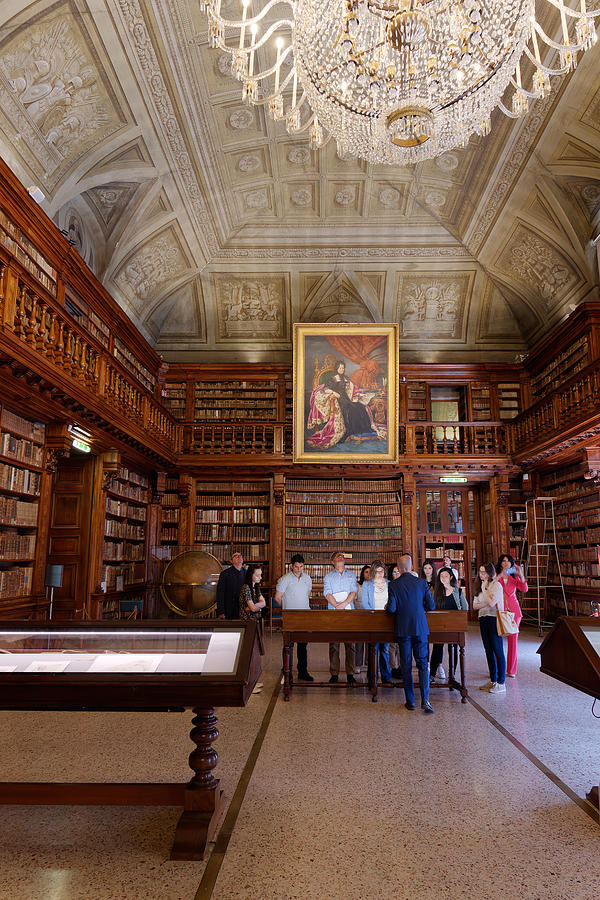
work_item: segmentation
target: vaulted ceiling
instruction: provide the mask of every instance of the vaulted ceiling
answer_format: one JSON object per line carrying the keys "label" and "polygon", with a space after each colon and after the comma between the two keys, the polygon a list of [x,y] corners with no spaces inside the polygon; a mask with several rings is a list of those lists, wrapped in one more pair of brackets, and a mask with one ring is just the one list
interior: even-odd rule
{"label": "vaulted ceiling", "polygon": [[[0,6],[0,152],[26,186],[38,185],[46,197],[42,207],[71,238],[93,271],[166,360],[288,360],[293,321],[400,321],[402,361],[512,361],[585,299],[598,298],[598,267],[593,239],[600,233],[600,43],[585,55],[570,78],[554,80],[552,93],[517,122],[495,115],[489,138],[472,138],[467,147],[412,168],[379,167],[338,157],[334,141],[314,153],[303,136],[291,137],[261,109],[242,104],[239,83],[231,78],[228,57],[208,47],[205,19],[196,0],[4,0]],[[222,9],[237,13],[238,0],[222,0]]]}

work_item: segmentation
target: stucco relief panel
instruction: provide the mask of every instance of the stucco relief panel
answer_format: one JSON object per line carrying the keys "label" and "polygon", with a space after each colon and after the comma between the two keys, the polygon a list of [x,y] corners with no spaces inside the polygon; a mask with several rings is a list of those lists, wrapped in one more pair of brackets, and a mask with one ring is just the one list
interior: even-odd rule
{"label": "stucco relief panel", "polygon": [[184,274],[189,266],[178,239],[172,229],[150,239],[125,262],[115,277],[116,284],[134,303],[139,308],[146,302],[171,285],[172,281]]}
{"label": "stucco relief panel", "polygon": [[564,299],[573,287],[580,281],[580,277],[567,258],[553,246],[519,223],[515,228],[497,259],[495,264],[498,271],[510,280],[517,281],[542,301],[544,307],[547,311],[553,308],[555,304]]}
{"label": "stucco relief panel", "polygon": [[216,337],[218,342],[245,342],[257,340],[267,343],[289,340],[288,327],[288,314],[290,293],[288,278],[284,276],[266,277],[252,274],[236,276],[227,274],[213,274],[211,279],[213,296],[217,313],[217,333]]}
{"label": "stucco relief panel", "polygon": [[398,275],[396,315],[400,324],[401,336],[411,339],[445,342],[450,338],[463,338],[464,324],[473,284],[474,273],[451,273],[443,276],[437,273],[403,274]]}
{"label": "stucco relief panel", "polygon": [[31,140],[34,153],[41,137],[48,150],[38,159],[51,173],[62,163],[80,155],[93,143],[98,143],[117,130],[124,120],[105,84],[93,51],[87,44],[67,4],[29,26],[15,29],[0,50],[0,103],[5,114],[15,125],[27,143]]}

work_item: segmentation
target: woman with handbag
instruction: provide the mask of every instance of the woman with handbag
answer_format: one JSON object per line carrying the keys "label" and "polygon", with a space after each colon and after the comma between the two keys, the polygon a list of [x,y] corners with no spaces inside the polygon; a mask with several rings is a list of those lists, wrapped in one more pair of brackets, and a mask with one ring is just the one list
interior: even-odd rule
{"label": "woman with handbag", "polygon": [[504,611],[504,596],[502,588],[496,579],[496,571],[493,564],[489,562],[479,567],[478,575],[473,586],[473,608],[479,611],[479,624],[489,670],[490,680],[479,689],[494,694],[506,693],[505,681],[506,665],[503,642],[497,627],[497,610]]}
{"label": "woman with handbag", "polygon": [[514,613],[514,619],[517,631],[511,634],[507,634],[507,667],[506,671],[507,677],[517,678],[517,652],[518,630],[522,617],[522,613],[516,591],[518,590],[525,594],[528,590],[528,585],[523,576],[522,568],[510,554],[501,554],[496,569],[498,576],[498,581],[503,590],[504,598],[504,609]]}

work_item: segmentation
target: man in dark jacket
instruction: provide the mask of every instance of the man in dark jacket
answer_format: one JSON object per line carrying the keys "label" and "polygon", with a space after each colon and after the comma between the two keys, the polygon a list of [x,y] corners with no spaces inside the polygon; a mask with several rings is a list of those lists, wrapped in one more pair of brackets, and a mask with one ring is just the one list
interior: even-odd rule
{"label": "man in dark jacket", "polygon": [[413,654],[419,673],[419,682],[422,702],[421,706],[425,713],[432,714],[434,710],[429,702],[428,636],[429,632],[426,611],[431,611],[436,607],[430,593],[425,579],[416,578],[412,572],[412,558],[406,553],[397,561],[401,576],[388,584],[388,602],[385,611],[396,616],[395,623],[396,638],[398,642],[407,709],[415,710],[415,698],[412,674],[412,658]]}
{"label": "man in dark jacket", "polygon": [[239,606],[239,597],[246,575],[246,570],[243,565],[243,558],[241,553],[235,551],[232,555],[231,561],[232,565],[220,573],[217,585],[217,614],[219,618],[234,619],[239,619],[240,615]]}

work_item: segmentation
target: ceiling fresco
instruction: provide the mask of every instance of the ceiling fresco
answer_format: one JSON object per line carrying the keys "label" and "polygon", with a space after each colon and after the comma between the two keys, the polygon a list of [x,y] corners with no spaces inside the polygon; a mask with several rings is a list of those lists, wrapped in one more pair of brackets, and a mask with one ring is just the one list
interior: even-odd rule
{"label": "ceiling fresco", "polygon": [[[293,138],[263,110],[243,105],[227,56],[208,47],[206,21],[194,0],[38,0],[5,0],[0,6],[0,153],[26,186],[39,185],[45,196],[42,207],[69,236],[95,274],[165,359],[182,361],[289,360],[292,322],[400,322],[401,360],[408,362],[513,361],[584,300],[598,298],[598,265],[594,240],[600,233],[600,43],[584,56],[570,78],[555,80],[552,93],[534,104],[526,118],[515,121],[496,114],[489,137],[472,139],[467,146],[412,168],[381,167],[338,157],[334,141],[313,152],[303,136]],[[223,0],[223,8],[235,9],[237,0]]]}

